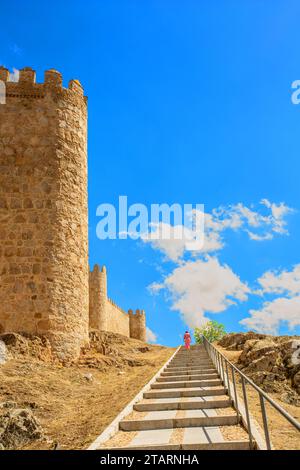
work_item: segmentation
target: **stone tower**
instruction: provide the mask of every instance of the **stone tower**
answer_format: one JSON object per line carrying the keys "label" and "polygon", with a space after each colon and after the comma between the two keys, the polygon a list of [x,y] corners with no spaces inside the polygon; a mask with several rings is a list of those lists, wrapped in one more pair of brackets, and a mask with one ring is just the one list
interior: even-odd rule
{"label": "stone tower", "polygon": [[90,298],[89,317],[90,329],[97,329],[103,331],[107,331],[108,326],[107,323],[107,275],[105,266],[104,265],[100,271],[100,267],[96,264],[92,272],[90,272],[90,285],[89,292]]}
{"label": "stone tower", "polygon": [[129,317],[130,337],[132,338],[140,340],[145,342],[146,340],[146,321],[145,314],[144,310],[136,310],[136,311],[135,315],[132,310],[129,310]]}
{"label": "stone tower", "polygon": [[0,332],[23,332],[48,336],[57,355],[64,360],[75,359],[79,354],[81,346],[88,342],[88,279],[87,184],[87,102],[79,81],[71,80],[67,89],[63,87],[61,74],[54,70],[45,71],[44,83],[35,84],[35,72],[30,68],[21,69],[18,82],[9,82],[9,71],[2,67],[0,71],[0,80],[6,82],[6,104],[0,104]]}

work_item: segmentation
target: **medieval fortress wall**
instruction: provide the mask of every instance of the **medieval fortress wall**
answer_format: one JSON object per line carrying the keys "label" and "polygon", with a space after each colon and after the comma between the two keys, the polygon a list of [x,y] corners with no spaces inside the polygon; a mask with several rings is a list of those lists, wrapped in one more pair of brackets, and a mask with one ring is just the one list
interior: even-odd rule
{"label": "medieval fortress wall", "polygon": [[129,337],[141,340],[146,342],[145,312],[143,311],[137,310],[135,314],[130,309],[128,313],[122,309],[113,301],[107,296],[107,276],[106,267],[104,266],[100,269],[99,265],[95,265],[94,270],[90,274],[90,328],[119,333]]}
{"label": "medieval fortress wall", "polygon": [[[57,355],[63,359],[73,359],[78,357],[81,347],[89,342],[89,328],[113,331],[130,336],[130,316],[120,309],[103,295],[104,285],[89,273],[88,262],[87,156],[87,100],[78,80],[71,80],[67,89],[63,87],[61,74],[54,70],[45,71],[44,83],[36,84],[34,71],[30,68],[21,69],[18,82],[9,82],[9,70],[0,67],[0,80],[6,82],[6,104],[0,104],[0,333],[10,331],[46,335],[50,340]],[[139,339],[144,339],[145,323]]]}

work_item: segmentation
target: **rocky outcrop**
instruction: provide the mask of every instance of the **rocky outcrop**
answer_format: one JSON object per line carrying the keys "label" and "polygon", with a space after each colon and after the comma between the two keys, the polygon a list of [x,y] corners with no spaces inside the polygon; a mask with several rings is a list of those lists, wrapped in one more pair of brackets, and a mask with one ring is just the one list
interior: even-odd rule
{"label": "rocky outcrop", "polygon": [[47,337],[43,336],[37,336],[23,333],[23,335],[16,333],[10,332],[12,333],[6,333],[0,334],[0,346],[2,343],[5,347],[6,355],[6,359],[10,357],[12,358],[20,355],[25,356],[30,356],[46,362],[52,362],[57,360],[53,355],[52,348],[50,342]]}
{"label": "rocky outcrop", "polygon": [[5,343],[1,340],[0,341],[0,365],[5,363],[7,359],[7,351]]}
{"label": "rocky outcrop", "polygon": [[228,350],[242,351],[236,365],[258,385],[262,387],[266,392],[277,392],[281,394],[281,399],[288,403],[300,406],[300,336],[275,336],[259,334],[252,332],[246,333],[233,333],[225,336],[219,341],[219,345]]}
{"label": "rocky outcrop", "polygon": [[44,437],[42,428],[30,409],[26,408],[19,408],[15,402],[5,402],[0,404],[0,449],[4,450],[17,449],[33,441],[40,439]]}

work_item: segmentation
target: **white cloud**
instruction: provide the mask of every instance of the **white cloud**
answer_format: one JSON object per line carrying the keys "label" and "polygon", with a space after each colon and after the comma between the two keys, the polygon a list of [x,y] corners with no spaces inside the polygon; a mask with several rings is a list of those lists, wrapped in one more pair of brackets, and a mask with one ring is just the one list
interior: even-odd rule
{"label": "white cloud", "polygon": [[153,282],[148,288],[151,293],[154,294],[158,293],[160,291],[164,288],[164,285],[160,283]]}
{"label": "white cloud", "polygon": [[156,343],[157,341],[157,335],[148,327],[146,327],[146,342],[152,343]]}
{"label": "white cloud", "polygon": [[297,326],[300,326],[300,295],[290,298],[278,298],[270,302],[265,302],[261,310],[250,310],[250,314],[251,316],[240,321],[241,324],[252,330],[262,333],[271,334],[275,335],[279,333],[279,328],[282,323],[287,323],[289,329],[291,330]]}
{"label": "white cloud", "polygon": [[[223,206],[212,210],[211,213],[200,213],[204,218],[204,231],[202,248],[197,251],[202,255],[219,251],[225,246],[224,237],[224,232],[229,230],[236,231],[243,231],[248,235],[250,240],[257,241],[264,241],[271,240],[276,235],[287,235],[286,222],[286,216],[294,211],[282,202],[278,204],[272,203],[266,199],[263,199],[260,204],[259,210],[254,210],[249,208],[241,203],[233,205]],[[181,225],[172,226],[166,223],[157,223],[151,225],[151,230],[141,238],[146,243],[150,243],[154,249],[158,249],[171,260],[175,262],[181,259],[187,252],[187,242],[195,238],[195,233],[190,229]],[[267,214],[260,213],[262,206],[268,211]],[[197,233],[199,239],[201,234]]]}
{"label": "white cloud", "polygon": [[142,236],[142,240],[146,243],[150,243],[153,248],[157,249],[165,254],[170,260],[175,261],[179,259],[183,254],[185,250],[186,242],[191,239],[191,234],[190,230],[181,225],[173,226],[169,224],[160,222],[161,223],[151,223],[151,230],[146,234]]}
{"label": "white cloud", "polygon": [[201,325],[207,321],[205,317],[205,312],[215,313],[219,313],[239,301],[245,301],[250,291],[247,285],[241,282],[238,276],[226,265],[221,265],[217,258],[209,257],[205,260],[189,261],[174,269],[172,273],[166,277],[162,285],[171,295],[173,300],[172,309],[177,310],[181,313],[187,325],[191,328]]}
{"label": "white cloud", "polygon": [[165,228],[173,234],[173,239],[165,239],[161,237],[151,238],[148,233],[143,241],[150,243],[154,249],[158,249],[178,265],[165,278],[162,283],[154,282],[149,288],[154,294],[163,291],[168,293],[172,300],[171,309],[180,312],[186,324],[191,328],[200,326],[207,321],[206,313],[215,314],[225,311],[230,306],[247,300],[249,294],[281,294],[286,293],[289,298],[280,298],[272,301],[263,303],[261,310],[250,310],[249,317],[240,322],[249,328],[264,332],[277,332],[281,322],[287,322],[289,329],[300,323],[299,295],[300,289],[300,263],[290,272],[266,272],[258,281],[262,289],[255,291],[250,289],[228,265],[222,265],[214,253],[220,251],[225,245],[225,235],[228,230],[241,231],[247,234],[250,240],[260,242],[270,240],[276,235],[288,235],[286,217],[293,210],[283,203],[275,204],[263,198],[257,211],[240,203],[217,208],[208,213],[203,214],[205,223],[204,232],[204,243],[202,249],[196,253],[197,258],[183,258],[186,253],[186,240],[191,238],[191,233],[183,226],[171,226],[167,224],[157,224],[157,231],[162,232]]}
{"label": "white cloud", "polygon": [[[196,234],[190,229],[182,225],[172,226],[172,225],[160,222],[156,224],[151,224],[152,231],[142,236],[142,240],[146,243],[150,243],[153,248],[157,249],[167,256],[166,257],[175,262],[181,258],[187,250],[187,244],[196,239]],[[218,233],[210,231],[204,233],[203,242],[201,250],[202,254],[216,251],[222,248],[223,244]]]}
{"label": "white cloud", "polygon": [[[271,301],[265,302],[260,310],[249,310],[250,317],[243,319],[240,323],[256,331],[271,334],[278,334],[281,323],[286,323],[290,330],[300,325],[300,264],[296,264],[291,271],[267,271],[258,279],[261,289],[256,293],[263,294],[281,295],[281,297],[276,298]],[[283,293],[286,297],[282,297]]]}
{"label": "white cloud", "polygon": [[[285,293],[291,296],[296,295],[300,293],[300,263],[294,266],[293,271],[269,271],[263,274],[263,276],[258,279],[258,281],[262,288],[262,293],[280,294]],[[299,314],[300,317],[300,311]]]}
{"label": "white cloud", "polygon": [[272,237],[275,236],[271,233],[267,233],[263,235],[260,235],[253,232],[249,230],[246,230],[247,234],[248,232],[249,237],[251,240],[260,241],[270,240],[274,238]]}
{"label": "white cloud", "polygon": [[262,198],[261,203],[271,210],[272,217],[271,218],[272,223],[273,227],[273,231],[279,233],[284,234],[288,233],[287,229],[285,227],[287,222],[283,219],[289,214],[295,211],[287,206],[282,202],[278,204],[272,203],[268,200],[267,199],[263,199]]}

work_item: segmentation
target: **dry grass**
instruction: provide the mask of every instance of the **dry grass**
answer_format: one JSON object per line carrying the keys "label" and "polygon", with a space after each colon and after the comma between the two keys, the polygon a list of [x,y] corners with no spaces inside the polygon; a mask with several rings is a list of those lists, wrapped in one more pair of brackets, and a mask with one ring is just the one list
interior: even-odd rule
{"label": "dry grass", "polygon": [[144,420],[148,413],[149,412],[142,412],[133,410],[133,411],[126,416],[125,415],[124,420],[129,421]]}
{"label": "dry grass", "polygon": [[119,431],[114,435],[112,437],[99,447],[99,449],[106,449],[116,447],[124,447],[129,446],[132,441],[136,436],[138,433],[137,431],[125,432]]}
{"label": "dry grass", "polygon": [[248,433],[245,430],[242,426],[238,425],[233,425],[231,426],[220,426],[219,428],[222,434],[225,441],[248,441],[249,439]]}
{"label": "dry grass", "polygon": [[228,407],[224,408],[215,408],[216,413],[221,416],[235,416],[236,414],[236,412],[233,407]]}
{"label": "dry grass", "polygon": [[[300,450],[300,433],[275,409],[266,402],[266,407],[270,434],[273,447],[277,450]],[[262,428],[263,425],[260,408],[260,403],[258,393],[249,384],[247,387],[247,394],[250,413]],[[279,394],[271,393],[268,395],[272,398],[293,417],[300,421],[300,407],[287,404],[281,401]],[[216,344],[214,345],[233,363],[237,362],[238,358],[242,351],[228,351]],[[236,375],[237,387],[240,398],[242,396],[242,387],[238,380],[237,373]]]}
{"label": "dry grass", "polygon": [[[139,341],[121,338],[119,346],[119,366],[105,364],[105,369],[86,367],[83,361],[79,364],[66,367],[49,362],[44,362],[29,356],[16,356],[0,367],[0,401],[12,400],[25,407],[30,403],[45,432],[52,442],[38,442],[26,448],[43,449],[51,448],[54,442],[58,442],[60,449],[84,449],[93,441],[154,375],[173,353],[173,349],[160,346],[150,346],[146,352],[141,352],[137,349],[145,345]],[[120,359],[126,355],[142,365],[120,365]],[[94,378],[90,381],[83,375],[91,373]],[[90,350],[89,359],[94,354]],[[99,354],[95,354],[99,363]]]}

